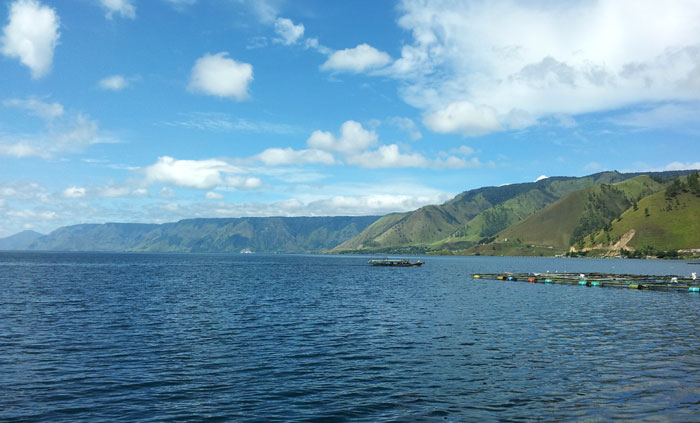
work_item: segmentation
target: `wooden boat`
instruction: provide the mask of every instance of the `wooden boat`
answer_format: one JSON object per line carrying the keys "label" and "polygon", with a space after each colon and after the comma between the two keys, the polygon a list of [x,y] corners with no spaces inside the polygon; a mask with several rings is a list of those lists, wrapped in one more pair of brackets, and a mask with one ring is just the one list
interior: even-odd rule
{"label": "wooden boat", "polygon": [[420,266],[424,263],[421,261],[411,261],[408,259],[392,259],[387,258],[383,259],[376,259],[370,260],[367,262],[373,266],[382,266],[399,267],[403,267]]}

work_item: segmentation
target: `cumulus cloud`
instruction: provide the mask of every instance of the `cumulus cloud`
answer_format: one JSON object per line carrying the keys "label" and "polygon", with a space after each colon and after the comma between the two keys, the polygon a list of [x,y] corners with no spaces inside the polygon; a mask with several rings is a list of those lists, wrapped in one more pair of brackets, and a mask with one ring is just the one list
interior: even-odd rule
{"label": "cumulus cloud", "polygon": [[111,20],[115,14],[117,14],[124,18],[134,19],[136,15],[136,11],[133,5],[131,0],[99,0],[104,9],[106,9],[106,17]]}
{"label": "cumulus cloud", "polygon": [[[445,158],[429,159],[418,153],[411,153],[401,152],[398,144],[379,145],[378,136],[374,130],[367,130],[358,122],[350,120],[341,124],[340,135],[336,136],[329,132],[317,130],[307,139],[307,145],[314,150],[340,154],[344,159],[345,163],[365,168],[389,168],[412,167],[459,168],[475,166],[475,158],[469,162],[459,157],[445,155]],[[465,155],[463,150],[457,154]],[[469,154],[474,151],[470,149]]]}
{"label": "cumulus cloud", "polygon": [[516,2],[509,0],[473,2],[403,0],[399,6],[399,25],[412,34],[413,42],[403,46],[400,57],[390,67],[393,76],[405,82],[400,91],[401,96],[410,104],[426,112],[426,125],[433,130],[474,136],[505,129],[517,129],[536,124],[540,118],[557,115],[573,116],[648,102],[700,100],[700,4],[681,0],[660,3],[655,0],[578,2],[567,3],[566,7],[545,7],[537,2]]}
{"label": "cumulus cloud", "polygon": [[207,54],[197,60],[192,70],[189,85],[189,91],[196,92],[221,97],[232,98],[240,101],[249,98],[248,87],[253,79],[253,68],[250,64],[238,62],[227,57],[229,53],[221,52],[214,55]]}
{"label": "cumulus cloud", "polygon": [[205,198],[207,199],[214,200],[219,200],[223,198],[223,196],[222,194],[211,191],[210,191],[205,194]]}
{"label": "cumulus cloud", "polygon": [[425,115],[423,120],[424,124],[436,132],[443,133],[460,133],[466,136],[472,136],[481,135],[500,130],[502,129],[498,119],[494,110],[486,106],[478,106],[466,101],[463,101],[449,104],[446,108]]}
{"label": "cumulus cloud", "polygon": [[163,156],[158,158],[156,163],[145,168],[146,177],[149,182],[159,182],[168,185],[178,186],[198,189],[209,190],[223,184],[223,180],[222,173],[240,172],[240,170],[221,160],[212,159],[204,160],[177,160],[171,157]]}
{"label": "cumulus cloud", "polygon": [[295,25],[290,19],[286,18],[278,18],[275,20],[274,29],[276,34],[280,37],[279,40],[281,42],[285,45],[290,45],[294,44],[303,36],[304,32],[304,24],[299,24]]}
{"label": "cumulus cloud", "polygon": [[340,137],[336,137],[329,132],[315,130],[307,141],[307,145],[313,148],[323,150],[339,152],[347,155],[351,155],[365,150],[371,146],[376,144],[378,139],[376,132],[364,129],[361,124],[355,121],[349,120],[342,124],[340,132]]}
{"label": "cumulus cloud", "polygon": [[331,54],[327,61],[321,66],[321,70],[325,71],[344,72],[351,72],[358,73],[385,66],[391,62],[391,58],[387,53],[382,52],[367,44],[361,44],[356,47],[337,51]]}
{"label": "cumulus cloud", "polygon": [[99,85],[102,89],[115,91],[119,91],[125,88],[129,85],[129,80],[125,77],[121,75],[113,75],[103,79],[99,81]]}
{"label": "cumulus cloud", "polygon": [[38,79],[49,73],[52,65],[54,50],[59,40],[59,18],[55,10],[34,0],[16,0],[10,7],[8,24],[3,28],[3,34],[0,40],[0,50],[3,55],[19,59],[21,63],[30,68],[33,79]]}
{"label": "cumulus cloud", "polygon": [[66,198],[80,198],[84,197],[86,193],[86,189],[82,187],[70,186],[72,187],[66,188],[63,192],[63,196]]}
{"label": "cumulus cloud", "polygon": [[424,167],[429,164],[428,160],[421,155],[416,153],[410,154],[402,154],[395,143],[390,145],[381,145],[378,149],[364,152],[348,157],[348,163],[357,165],[366,168],[386,168],[409,167]]}
{"label": "cumulus cloud", "polygon": [[[238,176],[246,171],[219,159],[191,160],[179,160],[166,156],[161,156],[154,165],[144,168],[146,183],[158,182],[166,185],[205,190],[211,190],[217,187],[239,189],[256,189],[262,186],[262,181],[257,177]],[[161,196],[171,196],[172,190],[161,191]]]}
{"label": "cumulus cloud", "polygon": [[255,156],[266,165],[271,166],[275,166],[297,164],[317,163],[331,165],[335,163],[335,159],[330,153],[323,151],[314,149],[296,150],[289,148],[270,148]]}
{"label": "cumulus cloud", "polygon": [[226,178],[226,187],[242,190],[251,190],[260,188],[262,186],[262,182],[259,178],[255,177],[249,177],[234,176]]}

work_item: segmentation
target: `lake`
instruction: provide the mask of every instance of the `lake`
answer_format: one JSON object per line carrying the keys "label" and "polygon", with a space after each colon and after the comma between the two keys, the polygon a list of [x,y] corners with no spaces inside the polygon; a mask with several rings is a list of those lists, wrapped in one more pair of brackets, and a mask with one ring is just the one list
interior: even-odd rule
{"label": "lake", "polygon": [[700,295],[692,294],[476,280],[471,273],[567,271],[689,275],[700,268],[680,261],[467,257],[419,257],[427,264],[410,268],[370,267],[365,256],[48,253],[0,252],[0,422],[381,422],[542,421],[697,421],[700,414]]}

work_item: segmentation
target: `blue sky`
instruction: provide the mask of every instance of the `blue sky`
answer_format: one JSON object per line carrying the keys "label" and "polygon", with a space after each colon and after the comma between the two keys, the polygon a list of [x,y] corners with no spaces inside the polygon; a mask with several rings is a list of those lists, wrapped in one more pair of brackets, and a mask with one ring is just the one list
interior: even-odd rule
{"label": "blue sky", "polygon": [[606,170],[637,171],[700,169],[700,3],[689,1],[486,1],[158,0],[9,0],[0,5],[0,238],[29,228],[45,233],[68,224],[113,222],[166,222],[195,217],[377,215],[444,202],[458,193],[483,186],[533,181],[542,176],[580,176]]}

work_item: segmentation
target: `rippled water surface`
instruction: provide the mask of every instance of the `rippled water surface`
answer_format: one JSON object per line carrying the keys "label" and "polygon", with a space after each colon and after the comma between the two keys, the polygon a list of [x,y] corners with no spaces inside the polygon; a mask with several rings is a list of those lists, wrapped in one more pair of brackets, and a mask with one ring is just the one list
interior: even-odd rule
{"label": "rippled water surface", "polygon": [[0,422],[283,421],[328,422],[579,421],[698,421],[700,414],[700,296],[690,294],[473,280],[470,273],[509,271],[597,271],[685,275],[700,268],[680,262],[619,260],[427,257],[422,268],[372,268],[363,256],[205,255],[0,253]]}

